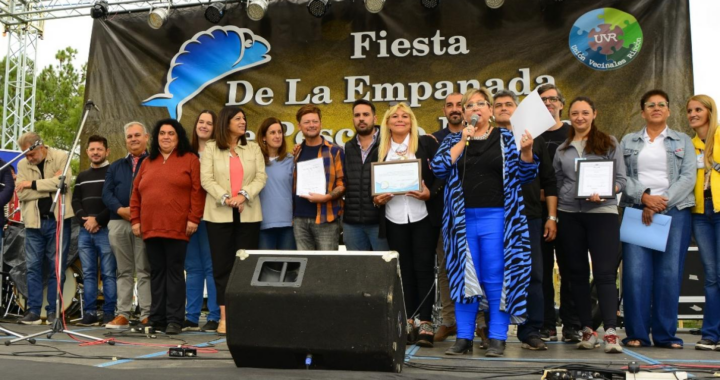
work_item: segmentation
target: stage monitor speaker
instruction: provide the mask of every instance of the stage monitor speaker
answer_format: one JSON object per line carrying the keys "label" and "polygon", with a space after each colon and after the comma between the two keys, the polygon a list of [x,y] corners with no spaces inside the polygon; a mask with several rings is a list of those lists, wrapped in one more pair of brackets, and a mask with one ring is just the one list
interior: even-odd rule
{"label": "stage monitor speaker", "polygon": [[242,367],[297,369],[302,368],[400,372],[404,361],[406,337],[406,317],[397,254],[393,252],[282,251],[248,251],[240,250],[236,259],[225,294],[227,322],[227,343],[236,365]]}

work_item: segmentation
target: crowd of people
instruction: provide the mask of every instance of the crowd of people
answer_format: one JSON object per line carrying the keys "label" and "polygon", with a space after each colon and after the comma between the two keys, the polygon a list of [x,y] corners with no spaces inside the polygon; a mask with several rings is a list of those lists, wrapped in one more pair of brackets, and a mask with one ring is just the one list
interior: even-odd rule
{"label": "crowd of people", "polygon": [[[694,233],[705,270],[705,305],[701,339],[694,348],[720,351],[720,158],[717,105],[706,95],[693,96],[685,104],[693,138],[667,125],[671,99],[661,90],[648,91],[638,102],[646,126],[617,140],[595,123],[599,112],[591,98],[578,97],[568,103],[556,85],[544,84],[537,91],[556,123],[539,137],[524,133],[517,146],[510,120],[519,103],[514,92],[477,89],[447,95],[442,109],[448,127],[423,136],[411,107],[404,103],[392,104],[378,122],[374,103],[361,99],[351,105],[355,135],[342,148],[322,137],[322,111],[315,105],[302,105],[295,116],[304,141],[293,149],[287,146],[285,125],[275,117],[250,122],[241,108],[227,105],[218,114],[204,109],[198,116],[190,138],[178,120],[159,120],[149,132],[140,121],[124,125],[127,154],[110,165],[107,138],[91,135],[86,146],[91,168],[78,174],[74,191],[66,191],[63,249],[67,258],[71,217],[80,223],[79,252],[85,278],[102,277],[104,299],[102,315],[98,314],[96,281],[85,281],[83,326],[104,325],[109,329],[128,329],[131,317],[136,279],[140,322],[171,335],[190,330],[226,332],[225,293],[237,249],[338,250],[341,235],[349,251],[398,251],[410,343],[428,347],[453,335],[458,337],[445,354],[460,355],[472,352],[476,336],[487,357],[503,357],[510,324],[518,324],[517,336],[525,350],[548,350],[546,342],[558,340],[552,275],[556,260],[560,275],[561,340],[590,351],[602,345],[606,353],[619,353],[624,347],[656,346],[680,350],[684,342],[677,337],[678,307],[684,259]],[[28,274],[28,308],[20,323],[41,324],[43,262],[49,263],[48,322],[55,321],[55,234],[60,216],[50,203],[68,154],[42,145],[19,162],[15,184],[27,232],[25,246]],[[639,208],[643,223],[650,226],[656,213],[673,218],[665,252],[620,242],[620,208]],[[371,163],[417,159],[420,163],[420,188],[403,194],[372,194]],[[614,191],[623,194],[619,201],[594,194],[583,200],[576,197],[578,161],[599,159],[615,162]],[[298,164],[321,158],[326,184],[323,192],[297,195]],[[625,339],[618,337],[618,268],[622,264]],[[604,331],[600,337],[593,322],[590,281],[591,270]],[[443,320],[433,322],[432,307],[436,262]],[[19,138],[23,150],[41,141],[32,131]],[[208,295],[208,321],[199,328],[204,289]],[[246,138],[250,124],[258,125],[256,143]]]}

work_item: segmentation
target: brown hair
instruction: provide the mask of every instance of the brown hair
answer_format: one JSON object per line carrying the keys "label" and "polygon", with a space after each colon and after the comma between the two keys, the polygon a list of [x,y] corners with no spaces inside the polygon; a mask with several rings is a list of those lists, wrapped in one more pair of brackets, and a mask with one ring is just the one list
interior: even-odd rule
{"label": "brown hair", "polygon": [[193,126],[192,140],[191,143],[192,148],[195,152],[199,152],[199,137],[197,133],[197,125],[200,119],[203,114],[209,114],[212,119],[213,129],[211,134],[210,139],[215,139],[215,133],[216,129],[217,115],[213,111],[209,110],[202,110],[199,114]]}
{"label": "brown hair", "polygon": [[[266,165],[270,165],[267,143],[262,139],[266,137],[270,127],[275,124],[279,124],[284,136],[285,128],[281,122],[278,118],[270,117],[263,120],[257,131],[258,140],[260,148],[265,160]],[[287,144],[283,135],[283,137],[281,145],[278,149],[278,154],[277,161],[281,161],[287,157]]]}
{"label": "brown hair", "polygon": [[[245,118],[246,124],[246,133],[247,131],[248,120],[245,113],[239,106],[225,106],[221,111],[219,117],[217,128],[214,128],[213,134],[215,138],[217,147],[222,150],[226,150],[230,148],[230,133],[229,135],[230,120],[239,113],[242,113]],[[247,138],[245,133],[239,137],[240,145],[247,145]]]}
{"label": "brown hair", "polygon": [[[599,155],[604,155],[617,146],[609,135],[599,130],[593,118],[585,147],[585,153],[593,153]],[[573,104],[577,102],[585,102],[589,104],[594,113],[596,109],[594,102],[590,98],[580,96],[571,101],[568,108],[571,109]],[[567,144],[563,150],[567,150],[570,146],[569,142],[571,142],[575,135],[575,129],[570,127],[568,135]]]}
{"label": "brown hair", "polygon": [[302,106],[297,112],[296,115],[297,122],[299,123],[303,115],[314,113],[317,114],[319,119],[322,120],[321,111],[317,106],[310,104]]}

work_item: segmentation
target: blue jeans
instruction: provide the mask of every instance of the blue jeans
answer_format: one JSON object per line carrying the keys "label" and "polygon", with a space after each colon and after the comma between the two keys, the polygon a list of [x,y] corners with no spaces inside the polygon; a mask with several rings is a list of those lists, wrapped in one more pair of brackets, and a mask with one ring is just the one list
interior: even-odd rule
{"label": "blue jeans", "polygon": [[287,227],[279,227],[263,229],[260,230],[259,241],[259,249],[264,250],[297,250],[296,246],[294,234],[292,225]]}
{"label": "blue jeans", "polygon": [[388,243],[385,238],[379,238],[379,224],[357,224],[343,223],[343,240],[348,251],[385,251],[389,250]]}
{"label": "blue jeans", "polygon": [[188,244],[185,260],[186,282],[187,301],[186,302],[186,319],[194,323],[198,323],[202,306],[205,286],[207,286],[208,300],[207,305],[209,310],[208,321],[220,321],[220,310],[217,300],[217,295],[215,283],[213,275],[212,262],[206,224],[205,221],[201,221],[195,234],[193,234]]}
{"label": "blue jeans", "polygon": [[[467,241],[480,284],[484,291],[489,305],[488,338],[505,341],[510,320],[510,314],[500,310],[500,304],[504,279],[504,268],[505,264],[504,253],[504,208],[467,208],[466,213]],[[456,302],[455,306],[457,329],[457,337],[472,340],[474,336],[476,316],[478,311],[478,303],[465,304]]]}
{"label": "blue jeans", "polygon": [[98,261],[100,262],[100,266],[103,288],[104,301],[103,308],[104,315],[109,316],[114,316],[117,302],[117,267],[116,260],[110,245],[108,228],[104,227],[97,232],[93,234],[81,227],[78,238],[78,242],[79,256],[81,261],[84,279],[84,292],[83,296],[84,304],[84,312],[90,314],[96,314],[97,310],[97,301],[98,285],[97,281],[98,273]]}
{"label": "blue jeans", "polygon": [[709,199],[705,199],[705,214],[693,214],[693,227],[694,235],[698,245],[700,257],[703,264],[705,277],[705,302],[704,317],[701,331],[702,339],[706,339],[716,342],[720,340],[720,213],[714,213],[712,203]]}
{"label": "blue jeans", "polygon": [[691,216],[690,209],[680,210],[673,208],[666,213],[672,218],[671,225],[665,252],[658,251],[623,242],[623,290],[626,337],[623,341],[638,340],[644,346],[651,346],[649,334],[652,332],[652,341],[657,346],[668,346],[672,344],[683,344],[682,340],[676,336],[681,279],[684,268],[684,263],[691,237]]}
{"label": "blue jeans", "polygon": [[[56,312],[57,283],[56,270],[56,230],[57,224],[54,219],[41,219],[41,228],[27,228],[25,240],[25,256],[27,268],[28,295],[27,302],[28,310],[37,315],[41,313],[43,290],[43,268],[46,262],[48,266],[47,295],[48,304],[46,310],[48,314]],[[69,251],[71,224],[71,219],[65,219],[63,226],[63,238],[61,270],[61,289],[64,283],[67,258]]]}

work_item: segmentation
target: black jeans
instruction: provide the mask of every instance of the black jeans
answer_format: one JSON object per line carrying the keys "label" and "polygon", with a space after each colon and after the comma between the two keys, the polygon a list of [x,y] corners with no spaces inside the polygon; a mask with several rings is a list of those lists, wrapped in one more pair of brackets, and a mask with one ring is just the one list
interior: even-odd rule
{"label": "black jeans", "polygon": [[144,240],[147,254],[151,269],[151,304],[149,320],[154,326],[163,327],[170,323],[176,323],[182,326],[185,316],[186,287],[184,273],[184,266],[188,242],[181,240],[166,238],[150,238]]}
{"label": "black jeans", "polygon": [[588,255],[589,250],[592,261],[592,272],[605,329],[616,327],[618,305],[617,272],[620,260],[619,219],[617,214],[603,213],[568,213],[560,211],[559,215],[560,221],[558,235],[559,242],[566,254],[568,271],[570,271],[571,293],[576,306],[582,327],[592,327],[592,311],[590,287],[589,280],[590,270]]}
{"label": "black jeans", "polygon": [[544,228],[541,218],[527,219],[529,233],[531,254],[531,266],[530,281],[527,290],[527,310],[528,316],[526,322],[518,327],[518,331],[517,335],[520,341],[524,341],[533,336],[539,337],[544,323],[543,279],[543,256],[541,247],[542,235]]}
{"label": "black jeans", "polygon": [[[555,297],[553,274],[556,257],[560,276],[560,307],[559,311],[560,317],[563,323],[563,330],[571,326],[576,328],[580,328],[580,322],[570,291],[569,272],[566,268],[566,261],[561,245],[557,244],[558,238],[550,242],[541,239],[541,244],[543,256],[543,280],[544,320],[545,328],[553,330],[556,328]],[[548,215],[546,206],[543,203],[543,222]],[[565,221],[561,220],[558,225]]]}
{"label": "black jeans", "polygon": [[235,260],[237,250],[242,249],[253,250],[258,249],[260,228],[260,222],[248,223],[241,223],[239,214],[237,209],[233,209],[233,222],[229,223],[213,223],[206,220],[209,243],[213,266],[213,273],[215,281],[217,294],[217,303],[221,306],[225,306],[225,292]]}
{"label": "black jeans", "polygon": [[389,248],[398,252],[407,318],[411,318],[413,313],[419,310],[419,316],[421,321],[432,321],[432,305],[434,301],[434,295],[430,294],[434,281],[435,259],[435,249],[439,233],[439,229],[431,225],[429,216],[417,222],[404,224],[396,224],[386,219],[386,232]]}

